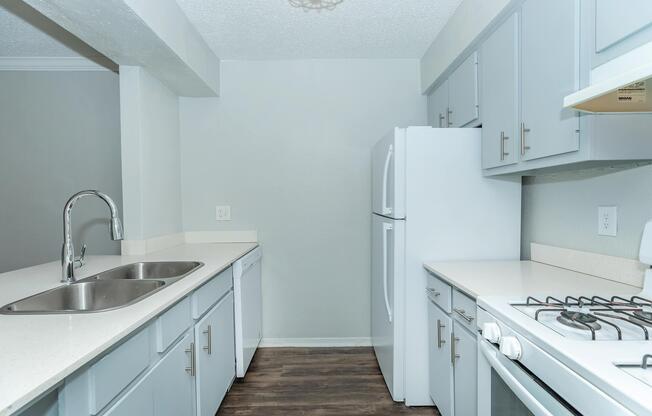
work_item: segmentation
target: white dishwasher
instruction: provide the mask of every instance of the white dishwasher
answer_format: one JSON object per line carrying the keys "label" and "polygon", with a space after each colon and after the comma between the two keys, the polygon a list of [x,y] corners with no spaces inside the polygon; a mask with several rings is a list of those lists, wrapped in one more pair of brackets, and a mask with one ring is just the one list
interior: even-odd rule
{"label": "white dishwasher", "polygon": [[262,251],[260,247],[256,248],[238,260],[233,265],[235,336],[236,364],[236,376],[240,378],[244,377],[262,337],[262,284],[261,267]]}

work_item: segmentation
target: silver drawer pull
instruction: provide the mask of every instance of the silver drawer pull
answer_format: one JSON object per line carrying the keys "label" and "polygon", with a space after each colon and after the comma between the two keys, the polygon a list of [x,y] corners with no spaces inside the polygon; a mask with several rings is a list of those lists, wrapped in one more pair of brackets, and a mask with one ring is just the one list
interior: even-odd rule
{"label": "silver drawer pull", "polygon": [[205,350],[210,356],[212,353],[212,329],[211,325],[208,325],[207,329],[203,331],[203,334],[207,335],[207,345],[203,347],[204,352]]}
{"label": "silver drawer pull", "polygon": [[456,351],[456,343],[460,340],[457,336],[456,338],[454,333],[451,333],[451,363],[454,368],[457,361],[455,360],[461,357]]}
{"label": "silver drawer pull", "polygon": [[444,327],[445,329],[445,325],[440,322],[442,321],[438,319],[437,322],[437,345],[438,349],[441,349],[442,345],[446,342],[443,338],[442,340],[441,331]]}
{"label": "silver drawer pull", "polygon": [[427,288],[426,291],[427,294],[434,297],[437,297],[441,295],[441,293],[432,288]]}
{"label": "silver drawer pull", "polygon": [[454,310],[458,315],[464,319],[469,323],[470,323],[473,321],[474,317],[466,314],[465,310],[463,309],[461,309],[453,308],[453,312]]}
{"label": "silver drawer pull", "polygon": [[196,374],[196,362],[195,347],[195,343],[191,342],[189,348],[185,350],[185,352],[190,354],[190,367],[185,367],[185,371],[189,373],[190,376],[194,377]]}
{"label": "silver drawer pull", "polygon": [[525,155],[526,151],[531,149],[531,147],[527,145],[526,138],[526,133],[528,133],[532,130],[528,128],[527,129],[525,123],[521,123],[521,155]]}

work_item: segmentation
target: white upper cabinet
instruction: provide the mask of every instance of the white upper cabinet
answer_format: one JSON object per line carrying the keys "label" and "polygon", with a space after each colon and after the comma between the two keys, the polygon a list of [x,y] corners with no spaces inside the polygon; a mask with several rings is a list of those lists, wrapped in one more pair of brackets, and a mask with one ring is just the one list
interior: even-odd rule
{"label": "white upper cabinet", "polygon": [[434,127],[443,128],[449,127],[448,120],[448,110],[449,88],[448,80],[446,80],[438,87],[434,91],[428,98],[429,110],[428,109],[429,119],[429,124]]}
{"label": "white upper cabinet", "polygon": [[648,0],[627,0],[626,4],[621,0],[596,0],[596,28],[595,32],[596,42],[596,52],[601,52],[632,35],[642,29],[652,25],[652,3]]}
{"label": "white upper cabinet", "polygon": [[456,127],[474,127],[480,124],[479,93],[478,52],[473,52],[446,78],[431,92],[428,98],[428,120],[430,125],[437,128]]}
{"label": "white upper cabinet", "polygon": [[586,5],[588,13],[592,15],[592,22],[595,26],[592,31],[587,31],[587,35],[593,35],[594,41],[594,47],[592,63],[593,67],[597,66],[645,43],[652,41],[652,0],[584,0]]}
{"label": "white upper cabinet", "polygon": [[518,15],[514,13],[484,42],[481,48],[483,63],[481,70],[481,82],[483,86],[483,92],[481,101],[483,114],[482,139],[482,164],[485,169],[512,164],[518,161],[517,151],[519,140],[518,118],[519,114],[518,99],[518,70],[519,66],[518,55]]}
{"label": "white upper cabinet", "polygon": [[579,66],[578,57],[580,29],[579,24],[579,0],[527,0],[522,5],[521,51],[522,55],[521,96],[522,103],[521,154],[522,160],[530,160],[579,150],[579,117],[575,111],[563,108],[563,98],[579,88]]}
{"label": "white upper cabinet", "polygon": [[478,88],[478,53],[474,52],[454,70],[448,80],[449,111],[448,116],[448,125],[452,127],[462,127],[468,125],[479,117]]}
{"label": "white upper cabinet", "polygon": [[[631,115],[579,115],[577,111],[562,108],[564,97],[588,85],[591,78],[591,69],[595,67],[596,41],[610,54],[649,31],[652,40],[652,1],[642,4],[637,16],[629,29],[606,28],[607,25],[620,24],[627,20],[622,16],[621,3],[615,0],[524,0],[513,4],[504,17],[488,36],[479,40],[481,55],[480,77],[483,138],[483,169],[486,176],[509,174],[531,175],[545,172],[580,169],[616,163],[652,160],[652,143],[648,133],[652,127],[652,118],[645,114]],[[514,107],[518,109],[517,117],[513,115]],[[514,61],[519,69],[514,71]]]}

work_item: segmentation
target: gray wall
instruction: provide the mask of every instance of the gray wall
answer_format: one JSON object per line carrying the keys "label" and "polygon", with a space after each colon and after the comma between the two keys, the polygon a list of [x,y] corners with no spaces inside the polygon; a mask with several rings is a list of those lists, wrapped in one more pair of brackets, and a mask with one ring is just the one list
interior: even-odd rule
{"label": "gray wall", "polygon": [[[644,166],[633,169],[619,170],[608,168],[589,171],[525,178],[523,184],[522,252],[524,258],[528,259],[530,254],[529,243],[534,242],[629,258],[637,258],[641,234],[644,224],[652,218],[652,166]],[[597,235],[598,209],[600,205],[618,206],[618,233],[617,237],[601,236]]]}
{"label": "gray wall", "polygon": [[[0,272],[6,271],[59,259],[62,241],[62,209],[68,197],[76,191],[87,188],[96,188],[105,192],[115,199],[118,205],[122,207],[120,148],[119,89],[117,74],[110,72],[26,72],[0,71]],[[73,216],[73,230],[77,249],[84,241],[88,246],[88,254],[119,254],[119,244],[109,239],[106,204],[87,198],[75,205]]]}
{"label": "gray wall", "polygon": [[[372,145],[394,126],[425,124],[425,97],[420,95],[418,60],[299,60],[295,61],[222,61],[222,95],[216,99],[184,98],[180,99],[183,217],[185,231],[226,230],[257,230],[264,253],[263,268],[264,337],[269,338],[369,337],[370,328],[370,154]],[[232,205],[232,222],[216,222],[215,205]]]}

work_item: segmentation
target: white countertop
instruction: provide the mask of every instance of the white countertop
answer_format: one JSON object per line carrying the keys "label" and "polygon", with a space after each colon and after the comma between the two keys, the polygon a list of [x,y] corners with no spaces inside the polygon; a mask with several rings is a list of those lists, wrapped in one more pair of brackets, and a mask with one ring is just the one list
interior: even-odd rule
{"label": "white countertop", "polygon": [[611,294],[621,294],[638,293],[640,288],[565,269],[531,261],[474,261],[432,262],[424,264],[425,268],[447,282],[474,298],[485,296],[508,295],[519,297],[539,295],[551,295],[560,294],[569,295],[606,293]]}
{"label": "white countertop", "polygon": [[[187,244],[140,256],[89,256],[86,266],[76,271],[78,279],[125,264],[141,261],[200,261],[206,264],[191,274],[166,288],[132,305],[112,311],[82,314],[22,315],[0,315],[0,416],[11,414],[52,388],[69,375],[147,322],[255,247],[256,243],[215,243],[211,244]],[[61,267],[59,261],[10,272],[0,275],[0,306],[23,298],[59,286]]]}

